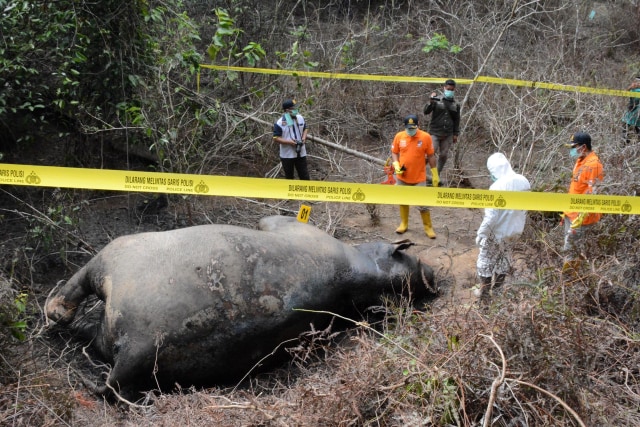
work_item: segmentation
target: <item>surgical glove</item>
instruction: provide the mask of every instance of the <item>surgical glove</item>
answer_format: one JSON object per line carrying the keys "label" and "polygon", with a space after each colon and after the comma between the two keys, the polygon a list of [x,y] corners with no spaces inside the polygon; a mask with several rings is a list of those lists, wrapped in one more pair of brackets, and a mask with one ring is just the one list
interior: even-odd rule
{"label": "surgical glove", "polygon": [[576,219],[571,222],[570,228],[572,229],[576,229],[582,226],[584,220],[586,216],[586,213],[580,213]]}
{"label": "surgical glove", "polygon": [[403,174],[404,169],[401,167],[398,161],[394,161],[396,162],[393,162],[393,165],[395,172],[396,175],[400,175]]}
{"label": "surgical glove", "polygon": [[436,167],[432,168],[431,167],[432,179],[432,183],[433,187],[438,187],[439,185],[439,176],[438,171]]}

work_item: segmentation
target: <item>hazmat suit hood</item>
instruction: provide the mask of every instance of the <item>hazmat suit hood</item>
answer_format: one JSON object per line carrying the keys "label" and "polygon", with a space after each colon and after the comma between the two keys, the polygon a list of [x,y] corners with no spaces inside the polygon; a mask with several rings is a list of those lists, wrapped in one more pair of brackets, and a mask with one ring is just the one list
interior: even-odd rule
{"label": "hazmat suit hood", "polygon": [[530,186],[527,180],[521,175],[515,173],[505,155],[501,153],[494,153],[487,159],[487,167],[490,173],[497,180],[490,186],[490,190],[523,191],[530,191]]}
{"label": "hazmat suit hood", "polygon": [[487,163],[487,167],[489,171],[497,180],[513,172],[510,164],[508,160],[504,154],[500,153],[494,153],[488,158]]}

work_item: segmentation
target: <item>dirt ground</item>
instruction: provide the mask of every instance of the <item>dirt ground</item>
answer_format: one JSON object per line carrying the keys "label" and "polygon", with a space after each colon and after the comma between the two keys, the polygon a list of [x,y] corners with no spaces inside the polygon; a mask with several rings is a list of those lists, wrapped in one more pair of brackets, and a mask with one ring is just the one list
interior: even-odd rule
{"label": "dirt ground", "polygon": [[482,220],[482,211],[477,209],[459,209],[431,208],[431,215],[433,226],[437,236],[436,239],[430,239],[425,235],[418,208],[410,207],[409,226],[408,232],[401,235],[395,233],[399,220],[398,206],[392,205],[378,206],[380,221],[378,225],[371,225],[365,214],[354,214],[344,220],[344,225],[371,235],[378,235],[384,239],[392,241],[402,239],[408,239],[416,244],[407,251],[418,257],[433,268],[436,275],[442,283],[443,295],[441,299],[454,304],[468,304],[475,300],[470,289],[475,283],[475,265],[478,251],[475,242],[475,233]]}

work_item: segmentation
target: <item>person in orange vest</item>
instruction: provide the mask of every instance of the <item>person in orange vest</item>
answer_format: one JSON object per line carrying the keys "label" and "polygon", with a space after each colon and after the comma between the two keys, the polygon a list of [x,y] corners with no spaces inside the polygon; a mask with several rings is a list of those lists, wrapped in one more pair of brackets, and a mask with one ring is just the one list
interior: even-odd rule
{"label": "person in orange vest", "polygon": [[[432,175],[432,186],[437,187],[440,180],[436,166],[435,152],[430,134],[418,128],[418,119],[416,115],[407,115],[404,120],[405,129],[395,135],[392,145],[391,152],[396,178],[396,186],[426,186],[426,166],[428,162]],[[424,206],[419,206],[425,233],[430,239],[435,239],[436,235],[433,229],[429,209]],[[400,235],[408,230],[409,205],[400,205],[400,213],[401,223],[395,231]]]}
{"label": "person in orange vest", "polygon": [[[604,179],[604,168],[598,156],[592,149],[592,143],[590,135],[585,132],[576,132],[572,136],[569,144],[564,145],[570,149],[569,153],[571,158],[576,159],[569,188],[569,194],[595,194],[595,186]],[[584,257],[580,251],[584,246],[587,232],[591,226],[599,221],[601,217],[600,213],[577,212],[565,211],[563,215],[564,227],[564,258],[563,271],[570,269],[576,270]]]}

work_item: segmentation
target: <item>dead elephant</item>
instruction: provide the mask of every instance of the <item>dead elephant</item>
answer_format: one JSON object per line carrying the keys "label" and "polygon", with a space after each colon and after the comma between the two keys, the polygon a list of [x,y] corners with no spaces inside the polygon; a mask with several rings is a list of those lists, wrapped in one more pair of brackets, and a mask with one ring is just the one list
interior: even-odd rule
{"label": "dead elephant", "polygon": [[145,233],[119,237],[106,246],[46,302],[46,316],[64,326],[73,320],[79,305],[87,296],[94,294],[104,302],[104,311],[92,329],[95,333],[93,344],[98,353],[113,366],[106,383],[114,387],[135,387],[139,390],[158,384],[165,386],[209,385],[238,380],[283,341],[294,338],[308,329],[310,322],[329,322],[330,315],[315,316],[294,309],[324,310],[344,315],[380,303],[380,295],[405,292],[419,299],[435,292],[432,268],[402,251],[412,244],[368,243],[355,246],[345,244],[314,227],[289,217],[274,216],[261,219],[258,230],[226,225],[205,225],[170,231]]}

